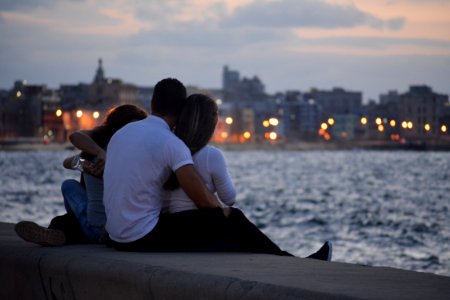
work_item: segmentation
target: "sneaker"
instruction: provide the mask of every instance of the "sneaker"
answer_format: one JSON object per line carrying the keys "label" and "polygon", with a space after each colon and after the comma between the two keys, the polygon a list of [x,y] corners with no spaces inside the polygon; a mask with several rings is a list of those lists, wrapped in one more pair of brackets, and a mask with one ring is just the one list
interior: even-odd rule
{"label": "sneaker", "polygon": [[332,257],[332,244],[330,241],[326,241],[323,245],[318,251],[311,255],[306,258],[310,258],[315,259],[326,261],[331,261]]}
{"label": "sneaker", "polygon": [[34,222],[28,221],[21,221],[15,225],[15,230],[17,234],[21,238],[26,241],[35,243],[44,246],[63,246],[66,242],[66,238],[64,232],[60,230],[50,229],[40,226]]}

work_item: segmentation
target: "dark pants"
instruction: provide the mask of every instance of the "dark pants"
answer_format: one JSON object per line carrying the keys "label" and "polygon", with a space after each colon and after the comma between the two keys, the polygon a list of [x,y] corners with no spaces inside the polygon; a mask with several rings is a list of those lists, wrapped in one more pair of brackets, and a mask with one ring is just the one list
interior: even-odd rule
{"label": "dark pants", "polygon": [[261,253],[290,256],[290,254],[282,250],[276,245],[252,223],[250,222],[240,210],[233,208],[230,215],[226,218],[223,214],[222,209],[202,209],[185,211],[173,214],[164,214],[160,216],[160,220],[152,231],[142,238],[136,241],[128,243],[121,243],[110,241],[111,245],[118,250],[127,251],[166,252],[242,252]]}
{"label": "dark pants", "polygon": [[51,221],[48,227],[50,229],[60,230],[64,232],[66,239],[66,244],[74,244],[89,243],[82,231],[79,223],[76,217],[71,213],[66,213],[66,214],[59,216],[54,217]]}

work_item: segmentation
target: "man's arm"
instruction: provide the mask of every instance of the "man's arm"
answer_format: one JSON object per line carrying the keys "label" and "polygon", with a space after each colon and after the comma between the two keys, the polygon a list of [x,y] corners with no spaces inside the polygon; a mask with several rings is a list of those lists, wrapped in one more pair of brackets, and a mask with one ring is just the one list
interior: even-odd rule
{"label": "man's arm", "polygon": [[209,191],[192,165],[188,163],[188,165],[183,166],[176,170],[175,173],[181,187],[184,191],[195,204],[199,208],[216,208],[221,207],[220,203],[213,194]]}

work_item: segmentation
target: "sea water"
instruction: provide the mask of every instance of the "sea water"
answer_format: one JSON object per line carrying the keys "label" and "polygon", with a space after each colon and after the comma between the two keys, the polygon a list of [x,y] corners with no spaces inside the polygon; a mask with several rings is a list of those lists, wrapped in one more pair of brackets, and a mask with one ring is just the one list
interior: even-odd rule
{"label": "sea water", "polygon": [[[293,151],[271,150],[224,151],[229,170],[238,191],[237,206],[265,233],[284,250],[299,256],[306,256],[319,248],[324,241],[331,240],[334,246],[333,260],[375,266],[385,266],[433,273],[450,276],[450,152],[384,151]],[[60,187],[63,179],[80,177],[78,172],[63,169],[62,160],[75,152],[66,150],[62,151],[0,152],[0,222],[16,222],[22,220],[32,220],[42,225],[47,225],[53,216],[64,213]]]}

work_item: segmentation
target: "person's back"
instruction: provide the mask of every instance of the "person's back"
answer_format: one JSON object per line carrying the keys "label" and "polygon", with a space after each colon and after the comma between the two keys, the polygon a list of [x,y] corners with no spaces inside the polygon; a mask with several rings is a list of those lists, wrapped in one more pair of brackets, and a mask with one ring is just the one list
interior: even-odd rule
{"label": "person's back", "polygon": [[153,229],[157,222],[161,207],[161,195],[162,185],[168,177],[171,171],[185,164],[192,163],[192,159],[184,143],[171,133],[169,126],[160,117],[151,116],[141,121],[135,122],[124,127],[115,134],[109,143],[105,168],[104,179],[105,188],[104,195],[104,201],[107,217],[106,228],[112,240],[119,242],[129,242],[140,238]]}

